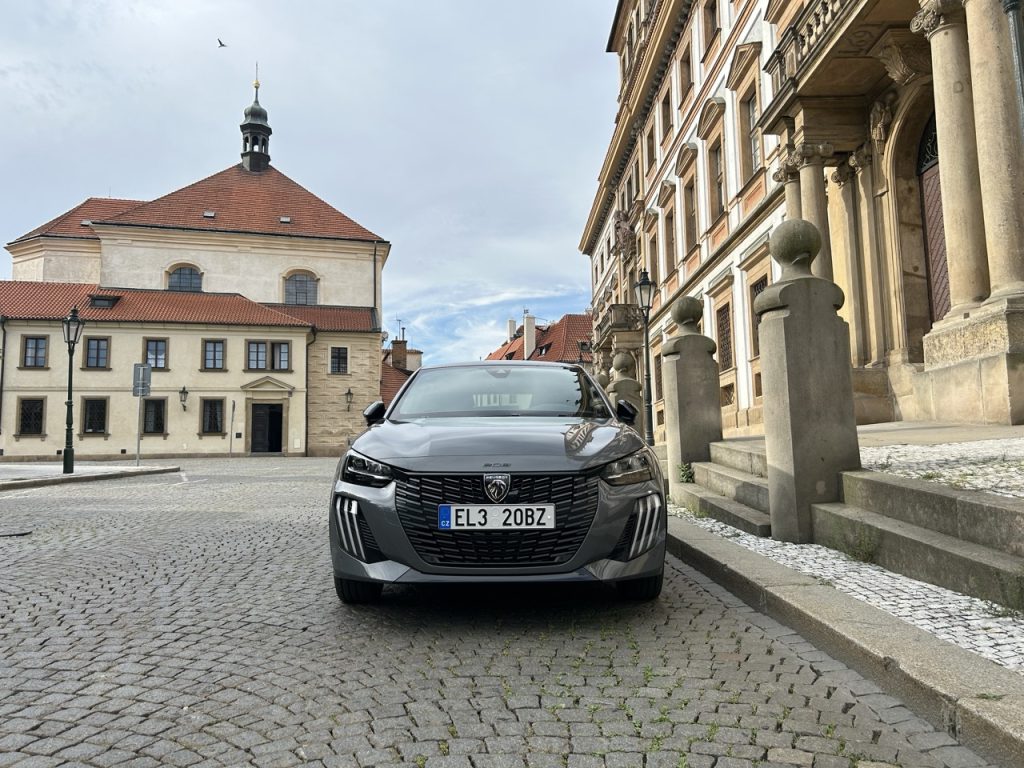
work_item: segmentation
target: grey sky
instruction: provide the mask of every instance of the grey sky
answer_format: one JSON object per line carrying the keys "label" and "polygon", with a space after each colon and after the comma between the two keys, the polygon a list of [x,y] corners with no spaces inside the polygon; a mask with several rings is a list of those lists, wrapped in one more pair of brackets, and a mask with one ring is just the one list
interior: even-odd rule
{"label": "grey sky", "polygon": [[[527,307],[542,320],[584,310],[589,302],[588,262],[576,251],[613,124],[617,86],[615,57],[604,50],[616,0],[329,0],[282,2],[203,0],[154,1],[0,0],[0,155],[4,203],[0,208],[0,238],[6,243],[92,196],[152,199],[239,162],[241,112],[251,102],[254,61],[260,60],[261,99],[273,128],[271,159],[277,168],[394,245],[384,275],[384,322],[393,336],[401,316],[411,345],[426,351],[428,363],[480,357],[504,342],[506,321]],[[3,252],[0,278],[10,277],[10,257]]]}

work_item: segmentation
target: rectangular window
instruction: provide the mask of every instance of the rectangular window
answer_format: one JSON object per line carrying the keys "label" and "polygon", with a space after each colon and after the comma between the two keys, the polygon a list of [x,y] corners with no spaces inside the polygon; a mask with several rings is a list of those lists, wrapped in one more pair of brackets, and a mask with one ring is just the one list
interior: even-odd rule
{"label": "rectangular window", "polygon": [[685,238],[685,245],[687,253],[697,246],[697,209],[695,184],[692,179],[684,186],[685,228],[684,236]]}
{"label": "rectangular window", "polygon": [[18,435],[42,435],[44,431],[44,399],[27,398],[19,401],[18,430]]}
{"label": "rectangular window", "polygon": [[94,337],[86,339],[86,368],[90,368],[105,369],[109,368],[109,338],[98,338]]}
{"label": "rectangular window", "polygon": [[718,356],[720,370],[725,371],[734,367],[732,343],[731,322],[731,307],[727,302],[716,313]]}
{"label": "rectangular window", "polygon": [[691,60],[691,50],[688,42],[685,51],[681,57],[679,63],[679,73],[680,89],[681,95],[685,98],[692,87],[693,83]]}
{"label": "rectangular window", "polygon": [[332,347],[330,353],[330,374],[348,374],[348,349],[344,347]]}
{"label": "rectangular window", "polygon": [[145,339],[145,362],[155,369],[167,369],[167,339]]}
{"label": "rectangular window", "polygon": [[224,370],[224,364],[225,340],[203,340],[203,366],[204,370]]}
{"label": "rectangular window", "polygon": [[675,228],[674,212],[671,210],[665,214],[665,236],[666,268],[670,271],[675,268],[677,262]]}
{"label": "rectangular window", "polygon": [[657,234],[651,236],[648,242],[649,280],[657,286],[660,281],[659,279],[660,275],[659,264],[660,260],[658,250],[658,243]]}
{"label": "rectangular window", "polygon": [[143,434],[158,434],[162,435],[166,433],[165,426],[166,404],[166,400],[161,399],[157,400],[144,400],[143,427]]}
{"label": "rectangular window", "polygon": [[752,351],[754,356],[759,356],[759,327],[761,319],[759,315],[753,313],[753,305],[756,298],[768,287],[768,276],[763,276],[750,286],[750,301],[752,320]]}
{"label": "rectangular window", "polygon": [[761,168],[761,154],[760,139],[757,124],[759,118],[756,93],[752,93],[746,104],[746,109],[748,140],[750,149],[751,167],[751,174]]}
{"label": "rectangular window", "polygon": [[648,171],[655,165],[656,157],[654,127],[652,126],[647,133],[645,141],[646,159],[646,168]]}
{"label": "rectangular window", "polygon": [[202,420],[201,429],[203,434],[224,434],[224,400],[220,399],[201,399],[201,414]]}
{"label": "rectangular window", "polygon": [[719,29],[717,4],[716,0],[708,0],[704,7],[704,25],[703,29],[704,35],[704,45],[705,51],[710,48],[716,38]]}
{"label": "rectangular window", "polygon": [[83,400],[82,432],[86,434],[107,434],[107,407],[108,403],[107,398],[97,399],[88,398]]}
{"label": "rectangular window", "polygon": [[247,368],[251,370],[263,370],[267,368],[267,342],[258,341],[260,342],[249,341],[247,347],[248,347]]}
{"label": "rectangular window", "polygon": [[23,347],[22,366],[26,368],[43,368],[47,367],[47,355],[48,337],[23,337]]}
{"label": "rectangular window", "polygon": [[664,398],[663,387],[663,377],[662,372],[663,362],[661,354],[657,354],[654,358],[654,400],[660,400]]}
{"label": "rectangular window", "polygon": [[711,212],[713,222],[724,212],[724,169],[721,140],[719,140],[709,149],[709,164]]}
{"label": "rectangular window", "polygon": [[276,342],[271,345],[272,353],[272,361],[273,369],[284,371],[290,370],[290,342]]}
{"label": "rectangular window", "polygon": [[671,133],[672,127],[672,110],[670,102],[671,92],[671,87],[666,92],[661,103],[662,141]]}

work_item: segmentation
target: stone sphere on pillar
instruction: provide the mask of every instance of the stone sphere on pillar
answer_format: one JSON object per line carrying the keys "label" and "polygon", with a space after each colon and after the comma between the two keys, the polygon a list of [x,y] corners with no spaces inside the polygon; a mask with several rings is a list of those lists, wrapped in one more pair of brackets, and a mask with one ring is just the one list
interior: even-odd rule
{"label": "stone sphere on pillar", "polygon": [[772,231],[769,241],[769,250],[772,257],[783,268],[779,283],[803,277],[812,277],[811,264],[820,251],[822,244],[821,234],[816,226],[810,222],[802,219],[790,219],[781,223]]}
{"label": "stone sphere on pillar", "polygon": [[697,333],[696,327],[703,315],[704,304],[701,299],[689,296],[683,296],[672,305],[671,312],[671,317],[679,327],[681,333]]}
{"label": "stone sphere on pillar", "polygon": [[631,377],[635,369],[635,362],[632,355],[624,351],[620,351],[613,356],[612,367],[620,377]]}

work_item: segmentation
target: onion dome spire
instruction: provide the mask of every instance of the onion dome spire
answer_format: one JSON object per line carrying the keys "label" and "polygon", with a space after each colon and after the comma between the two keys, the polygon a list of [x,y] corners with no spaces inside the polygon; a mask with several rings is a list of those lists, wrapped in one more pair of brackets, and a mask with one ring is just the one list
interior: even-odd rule
{"label": "onion dome spire", "polygon": [[272,133],[268,120],[267,110],[259,103],[258,96],[260,86],[257,67],[257,78],[253,83],[255,91],[254,102],[244,110],[244,120],[240,127],[243,139],[241,156],[243,166],[247,171],[260,172],[269,167],[270,160],[269,149],[269,138]]}

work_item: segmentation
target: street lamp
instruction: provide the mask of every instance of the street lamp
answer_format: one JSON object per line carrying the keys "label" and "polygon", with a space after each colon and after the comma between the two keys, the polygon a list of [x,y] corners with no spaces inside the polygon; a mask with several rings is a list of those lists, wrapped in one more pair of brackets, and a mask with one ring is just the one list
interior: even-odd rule
{"label": "street lamp", "polygon": [[644,336],[643,348],[644,360],[644,394],[645,416],[645,438],[648,445],[654,445],[651,385],[649,358],[649,317],[656,286],[649,278],[647,270],[641,270],[640,278],[634,286],[638,304],[642,312]]}
{"label": "street lamp", "polygon": [[73,402],[72,398],[73,378],[73,362],[74,350],[80,339],[85,324],[84,320],[80,319],[77,307],[73,307],[69,315],[62,320],[63,336],[68,349],[68,382],[66,408],[66,434],[65,447],[63,453],[63,474],[70,474],[74,473],[73,416]]}
{"label": "street lamp", "polygon": [[184,384],[178,393],[181,406],[182,404],[183,411],[188,410],[186,405],[189,394],[190,394]]}
{"label": "street lamp", "polygon": [[354,395],[350,386],[344,395],[346,402],[346,410],[350,412],[352,401],[353,403]]}

